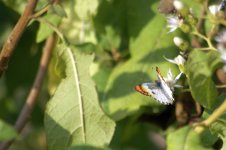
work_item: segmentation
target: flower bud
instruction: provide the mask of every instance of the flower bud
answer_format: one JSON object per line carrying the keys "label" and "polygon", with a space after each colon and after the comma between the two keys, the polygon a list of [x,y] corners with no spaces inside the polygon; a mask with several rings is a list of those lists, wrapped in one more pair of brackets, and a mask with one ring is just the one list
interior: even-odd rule
{"label": "flower bud", "polygon": [[197,18],[190,14],[188,16],[188,21],[191,25],[195,26],[196,25],[198,21]]}
{"label": "flower bud", "polygon": [[180,48],[180,50],[184,51],[188,50],[189,45],[188,42],[184,41],[182,38],[178,37],[174,37],[173,42],[174,40],[175,45],[179,48]]}
{"label": "flower bud", "polygon": [[179,37],[174,37],[174,39],[173,40],[175,45],[179,47],[184,41],[184,40]]}
{"label": "flower bud", "polygon": [[180,27],[181,30],[185,33],[189,33],[191,30],[190,26],[188,24],[184,24],[184,22]]}

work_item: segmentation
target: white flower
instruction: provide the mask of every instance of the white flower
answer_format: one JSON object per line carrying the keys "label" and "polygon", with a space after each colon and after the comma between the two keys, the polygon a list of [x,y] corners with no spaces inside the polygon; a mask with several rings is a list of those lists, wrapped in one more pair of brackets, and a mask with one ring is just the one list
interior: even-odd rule
{"label": "white flower", "polygon": [[178,10],[182,10],[184,7],[183,3],[182,2],[178,0],[174,0],[173,3],[173,4],[177,11]]}
{"label": "white flower", "polygon": [[210,12],[212,15],[216,16],[216,15],[220,10],[220,6],[218,5],[212,5],[208,7]]}
{"label": "white flower", "polygon": [[226,62],[226,29],[223,30],[223,31],[218,34],[215,38],[215,39],[217,42],[217,48],[221,55],[221,57],[225,64]]}
{"label": "white flower", "polygon": [[169,62],[175,64],[179,65],[177,66],[184,65],[185,61],[186,61],[184,57],[183,56],[179,54],[178,56],[173,59],[164,58]]}
{"label": "white flower", "polygon": [[170,30],[168,33],[175,31],[176,29],[182,25],[183,21],[183,19],[178,18],[180,17],[174,16],[168,16],[167,19],[168,24],[167,27],[171,29]]}
{"label": "white flower", "polygon": [[169,69],[167,76],[167,78],[164,78],[166,82],[169,86],[171,90],[174,90],[174,87],[183,87],[180,85],[176,84],[176,83],[179,79],[181,77],[182,73],[180,73],[174,78],[176,79],[173,79],[171,69]]}

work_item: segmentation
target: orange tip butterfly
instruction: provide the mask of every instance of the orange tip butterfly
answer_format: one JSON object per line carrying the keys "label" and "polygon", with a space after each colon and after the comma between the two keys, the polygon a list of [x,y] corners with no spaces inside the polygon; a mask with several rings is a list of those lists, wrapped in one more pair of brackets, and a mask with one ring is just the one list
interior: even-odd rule
{"label": "orange tip butterfly", "polygon": [[157,67],[156,66],[156,71],[158,80],[157,80],[153,83],[143,83],[136,86],[135,85],[135,90],[146,96],[150,96],[152,97],[159,102],[163,104],[172,104],[174,101],[173,95],[174,87],[181,87],[180,85],[176,85],[177,80],[179,79],[182,73],[180,73],[173,81],[172,77],[172,73],[170,69],[168,73],[168,78],[166,79],[164,79],[160,72],[159,68]]}

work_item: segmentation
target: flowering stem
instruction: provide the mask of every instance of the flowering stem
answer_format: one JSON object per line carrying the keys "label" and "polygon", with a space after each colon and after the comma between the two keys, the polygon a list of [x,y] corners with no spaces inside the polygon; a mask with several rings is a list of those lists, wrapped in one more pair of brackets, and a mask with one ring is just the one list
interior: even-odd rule
{"label": "flowering stem", "polygon": [[209,47],[205,47],[203,48],[195,48],[195,50],[207,51],[210,50],[215,50],[215,47],[214,49]]}
{"label": "flowering stem", "polygon": [[198,133],[202,133],[205,129],[205,127],[207,127],[218,119],[221,115],[225,113],[226,109],[226,98],[223,103],[223,104],[220,105],[207,119],[198,124],[198,126],[196,126],[194,130]]}
{"label": "flowering stem", "polygon": [[208,38],[201,34],[197,31],[195,31],[191,33],[205,40],[207,43],[209,47],[208,48],[204,48],[202,49],[209,50],[213,50],[217,51],[217,50],[212,44],[209,38]]}
{"label": "flowering stem", "polygon": [[226,85],[216,85],[216,88],[226,88]]}

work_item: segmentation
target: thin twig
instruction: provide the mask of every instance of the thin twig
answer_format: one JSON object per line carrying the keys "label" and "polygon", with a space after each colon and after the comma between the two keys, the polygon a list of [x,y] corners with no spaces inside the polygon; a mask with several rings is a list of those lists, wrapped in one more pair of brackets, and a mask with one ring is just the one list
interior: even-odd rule
{"label": "thin twig", "polygon": [[[199,18],[198,22],[196,26],[197,31],[200,32],[200,30],[201,30],[203,26],[205,21],[205,17],[204,17],[206,14],[206,9],[208,5],[208,0],[206,0],[204,4],[204,6],[201,12],[201,16]],[[202,47],[200,42],[199,41],[197,36],[193,36],[192,41],[192,46],[196,48],[198,48]]]}
{"label": "thin twig", "polygon": [[[54,47],[56,39],[56,35],[54,34],[48,38],[45,45],[40,63],[39,69],[34,82],[31,90],[26,100],[26,102],[15,124],[15,129],[20,133],[28,121],[31,114],[34,106],[37,100],[38,95],[40,91],[42,83],[44,79],[49,62],[51,55],[52,50]],[[13,143],[14,139],[9,141],[3,142],[0,146],[0,150],[5,150]]]}
{"label": "thin twig", "polygon": [[200,123],[198,123],[194,130],[198,133],[202,133],[205,129],[205,127],[207,127],[218,119],[221,115],[225,113],[226,109],[226,98],[223,103],[210,115],[207,119]]}
{"label": "thin twig", "polygon": [[0,60],[0,77],[2,76],[6,69],[7,69],[9,60],[12,55],[17,44],[21,36],[25,30],[26,27],[30,20],[30,16],[32,15],[35,8],[38,0],[28,0],[28,4],[27,4],[25,9],[22,15],[18,21],[14,28],[10,34],[8,38],[4,44],[2,50],[1,49]]}
{"label": "thin twig", "polygon": [[29,17],[33,18],[37,18],[41,16],[49,10],[50,4],[48,4],[40,10],[36,12],[31,16]]}

